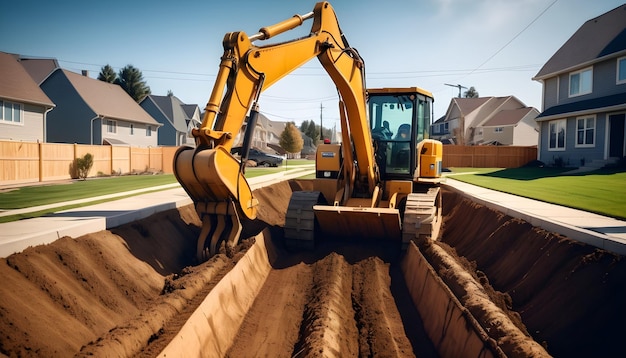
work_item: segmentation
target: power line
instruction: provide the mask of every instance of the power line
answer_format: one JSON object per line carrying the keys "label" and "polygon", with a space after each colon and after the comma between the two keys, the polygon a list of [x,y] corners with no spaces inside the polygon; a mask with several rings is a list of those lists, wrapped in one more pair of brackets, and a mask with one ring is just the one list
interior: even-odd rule
{"label": "power line", "polygon": [[559,0],[555,0],[549,5],[537,16],[525,27],[503,46],[492,55],[488,58],[482,63],[468,74],[465,76],[468,76],[472,74],[496,56],[510,44],[518,37],[523,33],[532,25]]}

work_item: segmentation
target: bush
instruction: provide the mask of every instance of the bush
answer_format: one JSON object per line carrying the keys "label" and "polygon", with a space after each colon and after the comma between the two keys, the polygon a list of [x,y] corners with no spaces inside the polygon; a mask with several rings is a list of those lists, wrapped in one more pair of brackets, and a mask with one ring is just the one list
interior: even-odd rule
{"label": "bush", "polygon": [[79,179],[86,180],[87,176],[88,176],[89,172],[93,165],[93,157],[90,153],[86,153],[82,158],[76,158],[75,161],[75,168],[77,176]]}

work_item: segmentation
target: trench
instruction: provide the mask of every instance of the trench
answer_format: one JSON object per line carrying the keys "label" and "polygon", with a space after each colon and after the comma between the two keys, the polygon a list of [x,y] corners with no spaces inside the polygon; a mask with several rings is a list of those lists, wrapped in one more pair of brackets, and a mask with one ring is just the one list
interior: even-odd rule
{"label": "trench", "polygon": [[292,180],[255,191],[262,205],[258,220],[248,233],[252,238],[242,241],[233,257],[221,254],[202,264],[194,263],[193,244],[200,225],[192,206],[180,208],[108,231],[103,231],[76,238],[63,238],[51,244],[31,248],[2,260],[0,272],[5,282],[0,287],[0,352],[10,357],[67,356],[244,356],[304,357],[317,355],[352,356],[530,356],[625,356],[625,348],[620,343],[624,334],[626,265],[622,257],[537,228],[477,204],[444,187],[443,207],[444,219],[440,241],[433,245],[412,246],[403,254],[389,242],[363,242],[355,238],[321,242],[314,252],[289,252],[282,246],[280,227],[291,190],[303,185]]}

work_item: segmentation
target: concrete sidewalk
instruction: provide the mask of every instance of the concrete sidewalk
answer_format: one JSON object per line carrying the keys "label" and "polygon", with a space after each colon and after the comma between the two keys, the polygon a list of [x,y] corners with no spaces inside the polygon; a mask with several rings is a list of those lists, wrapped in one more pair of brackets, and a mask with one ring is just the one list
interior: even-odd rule
{"label": "concrete sidewalk", "polygon": [[[45,216],[0,224],[0,257],[5,257],[31,246],[50,243],[64,236],[77,237],[90,233],[112,228],[147,217],[159,212],[191,204],[193,203],[179,183],[167,185],[73,201],[43,206],[2,212],[3,216],[29,212],[35,212],[52,208],[76,204],[110,199],[110,201],[52,213]],[[247,179],[253,190],[280,181],[305,176],[315,172],[309,168],[297,168],[272,174]],[[119,199],[114,198],[128,195],[132,196]]]}
{"label": "concrete sidewalk", "polygon": [[626,255],[626,221],[616,219],[588,212],[539,201],[484,188],[459,181],[449,177],[445,177],[445,185],[461,193],[476,202],[509,215],[526,221],[545,230],[561,234],[575,240],[579,241],[622,255]]}

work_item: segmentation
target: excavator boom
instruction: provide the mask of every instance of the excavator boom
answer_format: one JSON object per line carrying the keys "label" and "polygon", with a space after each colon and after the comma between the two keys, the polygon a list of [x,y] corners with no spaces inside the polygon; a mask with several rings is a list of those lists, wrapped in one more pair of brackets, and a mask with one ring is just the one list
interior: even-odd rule
{"label": "excavator boom", "polygon": [[[254,197],[244,175],[244,169],[258,113],[258,100],[264,90],[316,56],[336,85],[340,98],[340,114],[345,125],[344,140],[354,141],[354,160],[359,164],[347,170],[354,179],[355,186],[364,195],[372,195],[378,182],[374,152],[366,112],[366,99],[363,61],[356,50],[350,47],[340,29],[333,9],[328,2],[320,2],[315,5],[313,12],[303,15],[297,15],[278,24],[261,28],[257,34],[249,36],[243,32],[226,33],[223,42],[224,51],[215,83],[200,127],[192,131],[197,147],[180,147],[174,158],[174,171],[178,180],[194,202],[203,225],[198,242],[198,259],[203,260],[215,254],[225,241],[227,250],[237,244],[242,228],[242,221],[255,219],[258,202]],[[301,25],[308,19],[313,19],[310,36],[286,42],[264,46],[255,44]],[[230,151],[237,135],[245,122],[246,127],[240,160],[231,155]]]}

